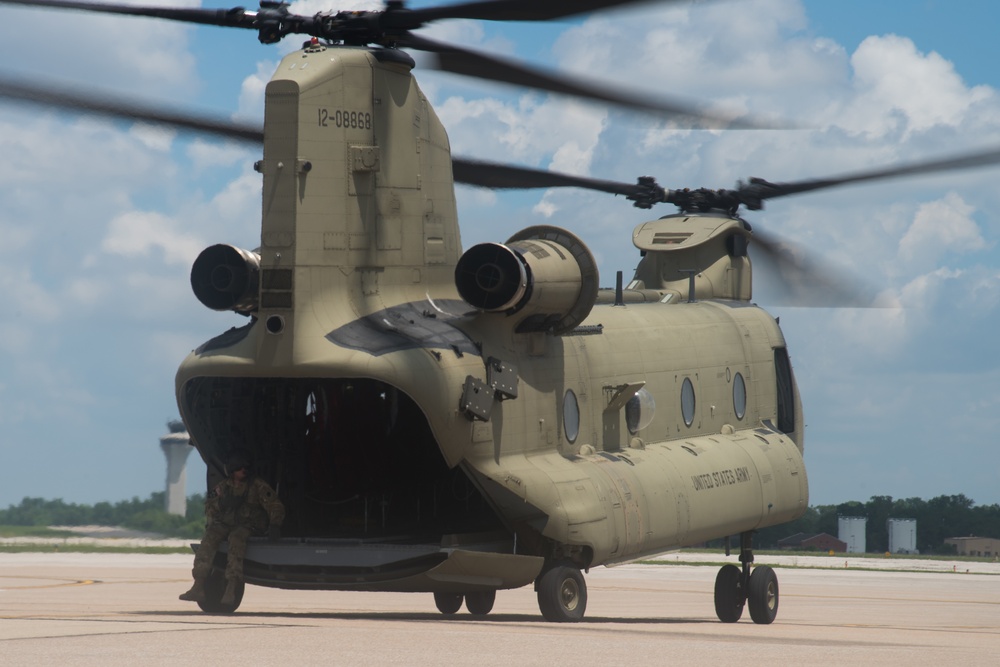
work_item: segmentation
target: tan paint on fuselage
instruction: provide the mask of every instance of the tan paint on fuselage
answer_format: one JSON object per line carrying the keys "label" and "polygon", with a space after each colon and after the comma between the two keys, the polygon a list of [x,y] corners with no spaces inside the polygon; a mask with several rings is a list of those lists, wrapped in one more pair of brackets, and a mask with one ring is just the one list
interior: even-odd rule
{"label": "tan paint on fuselage", "polygon": [[[447,134],[404,65],[378,61],[369,49],[318,48],[287,55],[268,87],[265,128],[261,247],[262,284],[257,322],[246,337],[230,346],[189,355],[177,373],[177,391],[185,421],[184,386],[194,377],[363,378],[379,379],[412,397],[426,417],[448,465],[466,465],[514,533],[529,527],[582,556],[586,566],[616,561],[790,520],[805,511],[808,499],[802,455],[802,412],[795,392],[796,431],[788,435],[761,428],[764,420],[776,420],[774,348],[785,344],[773,317],[744,301],[596,305],[582,326],[589,334],[516,333],[518,315],[481,313],[455,322],[482,350],[482,356],[418,347],[380,354],[337,346],[325,337],[333,330],[394,305],[420,301],[432,312],[435,300],[458,299],[453,272],[461,250]],[[485,379],[485,359],[492,356],[517,366],[518,397],[495,403],[489,421],[475,421],[458,408],[467,376]],[[623,409],[607,411],[610,399],[624,386],[641,383],[657,402],[654,420],[634,438],[628,431]],[[580,410],[580,435],[570,443],[562,423],[565,391],[574,391]],[[681,419],[681,386],[686,377],[693,382],[697,403],[691,426]],[[734,415],[732,379],[738,371],[746,380],[747,408],[742,420]],[[284,328],[270,334],[261,323],[279,317]],[[736,286],[749,295],[749,279]]]}
{"label": "tan paint on fuselage", "polygon": [[[758,307],[703,301],[693,304],[649,304],[595,307],[585,325],[603,324],[601,334],[562,336],[544,358],[531,357],[525,337],[515,334],[491,338],[488,333],[506,330],[486,320],[474,336],[484,339],[484,353],[510,360],[523,368],[518,399],[504,402],[503,424],[493,426],[500,441],[474,443],[467,456],[478,469],[498,483],[513,476],[520,482],[509,489],[549,515],[546,534],[561,542],[584,544],[593,549],[595,561],[623,559],[790,520],[802,512],[807,503],[807,487],[801,449],[789,435],[756,431],[764,420],[777,420],[773,348],[785,343],[772,317]],[[606,388],[637,380],[656,400],[655,418],[633,441],[625,423],[624,409],[615,415],[617,439],[605,439]],[[562,398],[568,389],[578,396],[581,415],[580,436],[570,444],[562,429]],[[681,414],[681,387],[684,377],[695,383],[696,408],[692,425],[686,426]],[[741,372],[747,387],[747,408],[742,420],[735,415],[732,377]],[[554,443],[545,438],[523,439],[545,421],[542,431],[555,430]],[[696,485],[691,479],[706,474],[710,484]],[[730,471],[745,469],[747,474],[728,478]]]}

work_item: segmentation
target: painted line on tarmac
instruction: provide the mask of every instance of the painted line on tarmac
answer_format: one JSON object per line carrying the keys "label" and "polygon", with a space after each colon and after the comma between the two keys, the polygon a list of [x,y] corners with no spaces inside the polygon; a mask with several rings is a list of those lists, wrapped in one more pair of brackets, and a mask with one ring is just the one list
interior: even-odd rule
{"label": "painted line on tarmac", "polygon": [[[56,588],[80,586],[99,584],[104,582],[94,579],[84,579],[82,580],[56,580],[60,583],[24,585],[6,585],[0,586],[0,592],[7,590],[17,590],[40,589]],[[41,577],[23,577],[8,576],[4,577],[0,577],[0,579],[15,579],[19,578],[36,580],[41,579],[48,579]]]}

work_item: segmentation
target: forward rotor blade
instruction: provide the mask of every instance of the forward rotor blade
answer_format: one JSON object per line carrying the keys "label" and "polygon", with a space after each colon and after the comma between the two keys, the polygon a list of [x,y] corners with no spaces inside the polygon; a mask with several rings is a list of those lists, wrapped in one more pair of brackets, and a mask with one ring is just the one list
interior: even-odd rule
{"label": "forward rotor blade", "polygon": [[445,72],[494,81],[613,104],[632,110],[638,110],[683,121],[685,126],[709,129],[762,129],[789,128],[790,124],[776,124],[756,119],[706,111],[693,103],[651,98],[622,91],[612,91],[600,86],[562,74],[549,73],[526,65],[434,41],[409,33],[398,41],[399,46],[433,53],[433,67]]}
{"label": "forward rotor blade", "polygon": [[196,24],[246,28],[251,29],[255,28],[255,15],[239,7],[228,9],[215,9],[160,7],[86,2],[75,0],[0,0],[0,4],[8,4],[44,8],[80,10],[89,12],[157,18]]}
{"label": "forward rotor blade", "polygon": [[865,171],[826,179],[812,179],[787,183],[771,183],[754,178],[750,184],[743,186],[738,192],[761,201],[789,195],[836,187],[848,184],[868,182],[893,178],[961,170],[1000,164],[1000,149],[994,148],[989,150],[952,157],[910,164]]}
{"label": "forward rotor blade", "polygon": [[240,124],[224,119],[165,109],[160,106],[147,105],[105,95],[57,91],[52,87],[44,87],[7,78],[0,76],[0,97],[31,104],[60,108],[76,112],[82,111],[112,118],[145,122],[179,128],[183,130],[247,142],[260,144],[263,140],[263,130],[259,127]]}
{"label": "forward rotor blade", "polygon": [[783,239],[771,233],[766,233],[754,229],[750,246],[750,254],[753,261],[755,283],[763,283],[760,293],[766,295],[759,300],[769,306],[824,308],[880,308],[888,306],[878,301],[876,291],[844,269],[831,264],[800,245]]}

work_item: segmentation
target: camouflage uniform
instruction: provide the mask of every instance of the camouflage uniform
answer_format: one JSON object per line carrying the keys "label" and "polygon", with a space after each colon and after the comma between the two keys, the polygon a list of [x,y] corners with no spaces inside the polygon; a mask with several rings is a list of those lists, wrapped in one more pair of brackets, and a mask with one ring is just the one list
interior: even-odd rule
{"label": "camouflage uniform", "polygon": [[264,535],[268,528],[280,526],[284,518],[285,510],[278,496],[262,478],[252,476],[243,481],[228,477],[219,484],[206,502],[206,529],[195,558],[192,573],[198,589],[209,578],[215,556],[221,543],[228,539],[228,557],[225,577],[230,583],[243,580],[243,562],[249,535]]}

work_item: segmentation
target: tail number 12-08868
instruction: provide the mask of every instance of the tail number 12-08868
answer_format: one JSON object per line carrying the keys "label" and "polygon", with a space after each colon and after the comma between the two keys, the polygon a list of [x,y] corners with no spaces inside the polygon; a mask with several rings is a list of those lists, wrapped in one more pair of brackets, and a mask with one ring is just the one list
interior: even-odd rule
{"label": "tail number 12-08868", "polygon": [[355,129],[371,129],[372,114],[368,112],[341,110],[339,109],[332,111],[325,108],[318,108],[318,125],[321,127],[331,127]]}

